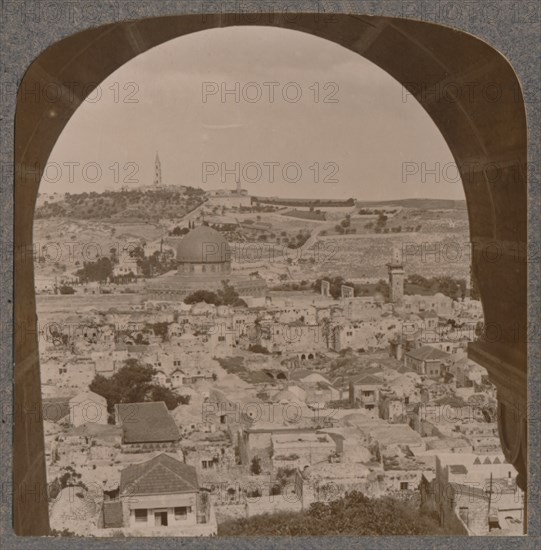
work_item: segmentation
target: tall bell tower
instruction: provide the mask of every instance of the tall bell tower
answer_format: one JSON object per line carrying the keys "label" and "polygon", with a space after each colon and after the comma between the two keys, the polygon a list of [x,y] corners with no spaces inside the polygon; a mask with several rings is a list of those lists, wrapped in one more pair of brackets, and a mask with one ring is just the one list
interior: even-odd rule
{"label": "tall bell tower", "polygon": [[154,183],[154,187],[158,188],[162,187],[162,181],[161,162],[158,153],[156,151],[155,164]]}

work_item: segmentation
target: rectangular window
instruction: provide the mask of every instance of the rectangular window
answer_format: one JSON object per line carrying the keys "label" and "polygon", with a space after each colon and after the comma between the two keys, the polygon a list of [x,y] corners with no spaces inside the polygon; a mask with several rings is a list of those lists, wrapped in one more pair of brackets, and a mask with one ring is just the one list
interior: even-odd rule
{"label": "rectangular window", "polygon": [[182,520],[187,518],[187,514],[192,512],[191,511],[191,507],[175,507],[174,510],[175,516],[175,520]]}
{"label": "rectangular window", "polygon": [[408,490],[408,486],[409,486],[408,482],[401,482],[400,485],[400,490]]}
{"label": "rectangular window", "polygon": [[135,509],[135,521],[138,522],[147,522],[147,509]]}

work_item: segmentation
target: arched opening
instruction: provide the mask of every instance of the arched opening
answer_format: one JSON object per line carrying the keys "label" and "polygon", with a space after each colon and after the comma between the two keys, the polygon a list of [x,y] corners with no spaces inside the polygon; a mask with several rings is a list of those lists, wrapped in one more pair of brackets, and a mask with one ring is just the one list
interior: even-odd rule
{"label": "arched opening", "polygon": [[[380,17],[362,18],[337,15],[334,24],[326,26],[316,23],[311,15],[301,16],[292,21],[277,15],[272,24],[313,34],[338,43],[372,61],[397,79],[423,106],[441,131],[459,168],[468,204],[471,241],[475,243],[472,253],[472,265],[483,304],[485,323],[496,330],[471,346],[470,356],[486,367],[498,390],[500,435],[507,458],[519,470],[519,485],[526,487],[526,305],[527,301],[526,224],[526,122],[520,86],[511,67],[499,53],[475,37],[430,24]],[[34,205],[41,174],[34,166],[44,167],[55,142],[68,120],[94,86],[135,56],[170,39],[204,29],[226,25],[220,17],[181,16],[111,25],[82,32],[55,44],[36,60],[25,75],[21,88],[43,87],[50,82],[75,82],[81,85],[53,105],[43,102],[30,108],[19,101],[16,119],[16,204],[15,229],[16,251],[31,249]],[[18,489],[43,482],[45,478],[43,427],[23,412],[27,404],[41,404],[37,336],[31,329],[36,325],[32,272],[24,255],[18,254],[15,260],[15,321],[18,327],[31,327],[26,332],[18,331],[16,341],[16,409],[14,482]],[[483,94],[459,98],[455,102],[439,101],[427,88],[448,83],[466,83],[472,70],[481,65],[485,68],[486,83],[496,83],[501,93],[499,100]],[[16,498],[15,503],[15,529],[18,534],[44,534],[48,528],[46,501],[30,502]],[[249,13],[235,19],[235,25],[250,25]]]}

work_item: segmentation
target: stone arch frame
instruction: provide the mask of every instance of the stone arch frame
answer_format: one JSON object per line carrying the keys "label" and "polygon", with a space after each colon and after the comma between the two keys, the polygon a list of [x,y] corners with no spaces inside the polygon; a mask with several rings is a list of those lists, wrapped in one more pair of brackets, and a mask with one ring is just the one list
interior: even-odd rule
{"label": "stone arch frame", "polygon": [[[197,31],[228,26],[260,25],[286,28],[312,34],[337,43],[369,59],[398,80],[431,116],[450,148],[460,172],[467,200],[472,247],[472,270],[482,299],[487,335],[469,346],[469,356],[487,368],[498,390],[498,421],[505,457],[519,470],[518,485],[526,489],[527,451],[526,409],[527,405],[527,151],[526,115],[520,83],[508,61],[491,46],[467,33],[430,23],[394,18],[336,14],[329,21],[307,14],[275,14],[267,21],[259,21],[258,14],[243,13],[229,21],[220,15],[173,15],[111,24],[83,31],[59,41],[43,52],[29,67],[19,88],[15,125],[15,323],[18,328],[15,339],[14,528],[18,535],[41,535],[49,531],[47,503],[43,497],[46,479],[42,424],[29,411],[41,411],[41,397],[32,255],[32,240],[34,208],[41,175],[53,146],[68,120],[89,93],[112,72],[132,58],[164,42]],[[22,103],[21,90],[41,89],[52,82],[64,91],[59,102]],[[438,96],[437,88],[452,86],[463,93],[452,102]],[[499,97],[478,91],[480,86],[491,86]],[[41,498],[23,496],[36,487]],[[78,83],[68,90],[64,83]]]}

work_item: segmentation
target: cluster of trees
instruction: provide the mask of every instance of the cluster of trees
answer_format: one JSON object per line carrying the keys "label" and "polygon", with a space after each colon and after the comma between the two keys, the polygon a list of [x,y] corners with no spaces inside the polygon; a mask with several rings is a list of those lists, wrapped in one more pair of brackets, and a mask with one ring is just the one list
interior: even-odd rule
{"label": "cluster of trees", "polygon": [[61,295],[68,295],[75,294],[76,291],[75,290],[72,286],[64,284],[63,284],[59,286],[58,290]]}
{"label": "cluster of trees", "polygon": [[[367,229],[373,229],[375,233],[400,233],[403,231],[403,227],[400,225],[391,228],[387,227],[388,215],[395,211],[391,211],[387,212],[387,214],[382,211],[377,210],[373,213],[378,213],[378,219],[374,222],[368,222],[363,226]],[[408,232],[420,231],[422,227],[419,223],[416,227],[412,226],[405,227],[404,230]],[[359,213],[371,212],[370,211],[363,209]]]}
{"label": "cluster of trees", "polygon": [[184,227],[182,228],[178,226],[175,226],[172,231],[168,232],[170,236],[180,236],[188,234],[190,230],[195,228],[195,221],[188,221],[188,227]]}
{"label": "cluster of trees", "polygon": [[111,261],[108,257],[104,256],[93,262],[84,262],[82,268],[76,271],[76,275],[80,278],[81,282],[105,282],[112,276],[113,270],[113,265]]}
{"label": "cluster of trees", "polygon": [[165,273],[175,267],[175,261],[173,257],[173,253],[169,250],[163,253],[157,250],[150,256],[145,256],[144,247],[138,246],[131,251],[130,252],[130,256],[136,260],[136,263],[144,277],[151,277]]}
{"label": "cluster of trees", "polygon": [[417,294],[419,289],[424,292],[432,294],[441,293],[455,300],[464,297],[466,292],[466,281],[463,279],[456,279],[450,276],[441,276],[426,278],[417,274],[409,275],[405,289],[405,294]]}
{"label": "cluster of trees", "polygon": [[[164,253],[156,251],[150,256],[146,257],[143,246],[138,246],[130,252],[130,257],[135,258],[134,266],[137,265],[144,277],[151,277],[165,273],[175,267],[175,262],[171,250]],[[115,256],[113,253],[112,258],[104,256],[92,262],[84,262],[83,267],[75,272],[83,283],[96,281],[101,282],[105,282],[108,280],[114,280],[113,273]],[[117,279],[126,281],[135,277],[134,272],[131,276],[125,275],[117,277]],[[66,289],[66,293],[73,293]]]}
{"label": "cluster of trees", "polygon": [[407,502],[389,497],[369,498],[357,491],[351,491],[342,498],[327,503],[319,502],[312,504],[306,512],[282,512],[274,514],[267,514],[223,522],[218,525],[218,536],[329,536],[348,535],[362,536],[437,535],[452,534],[440,527],[436,516],[422,513],[418,509]]}
{"label": "cluster of trees", "polygon": [[[301,280],[300,282],[290,281],[281,283],[272,287],[272,290],[279,291],[290,291],[309,290],[312,286],[310,282],[305,280]],[[287,280],[287,275],[280,275],[280,280],[282,281]]]}
{"label": "cluster of trees", "polygon": [[284,206],[289,206],[308,207],[315,208],[319,207],[354,206],[355,201],[352,197],[346,200],[318,199],[311,200],[303,199],[271,198],[254,197],[255,203],[256,205],[263,204],[268,205],[270,204]]}
{"label": "cluster of trees", "polygon": [[292,239],[287,245],[288,248],[295,249],[302,247],[310,237],[310,232],[306,232],[300,231],[299,232],[295,237],[292,237]]}
{"label": "cluster of trees", "polygon": [[166,321],[162,322],[148,323],[145,325],[145,329],[151,330],[155,336],[161,337],[163,343],[165,341],[168,339],[168,328],[169,324]]}
{"label": "cluster of trees", "polygon": [[45,203],[36,210],[36,218],[46,218],[72,216],[78,219],[107,219],[112,217],[138,212],[140,219],[168,216],[172,217],[191,210],[203,202],[205,193],[203,189],[187,187],[182,191],[178,189],[161,189],[148,192],[138,189],[98,192],[85,192],[77,194],[66,193],[64,200],[51,203]]}
{"label": "cluster of trees", "polygon": [[355,228],[351,228],[351,218],[349,214],[346,214],[345,218],[338,224],[335,226],[335,230],[340,234],[345,234],[356,233],[356,229]]}
{"label": "cluster of trees", "polygon": [[175,226],[172,231],[168,232],[170,236],[179,236],[186,235],[191,230],[187,227],[181,228],[179,226]]}
{"label": "cluster of trees", "polygon": [[[459,299],[464,297],[466,292],[466,281],[463,279],[456,279],[450,276],[439,276],[427,278],[417,274],[412,274],[408,278],[405,284],[405,294],[420,294],[432,295],[438,293],[444,294],[454,300]],[[381,294],[384,299],[388,299],[390,292],[389,283],[385,279],[381,279],[375,284],[360,285],[349,282],[340,276],[332,277],[327,276],[316,280],[312,286],[314,292],[319,293],[321,290],[321,283],[324,279],[330,283],[330,293],[332,297],[336,299],[340,297],[342,285],[354,286],[354,296],[364,296],[377,294]],[[474,286],[471,291],[471,297],[479,300],[477,288]]]}
{"label": "cluster of trees", "polygon": [[156,369],[133,358],[126,360],[125,365],[109,378],[97,374],[89,386],[90,390],[104,397],[107,401],[108,413],[113,414],[115,404],[124,403],[151,402],[163,401],[170,411],[180,404],[187,404],[190,396],[180,396],[170,389],[155,383],[152,378],[156,373]]}
{"label": "cluster of trees", "polygon": [[364,227],[367,229],[371,229],[373,228],[376,233],[389,232],[389,229],[385,227],[388,219],[388,216],[382,211],[378,210],[374,212],[378,214],[377,222],[370,222],[366,223]]}
{"label": "cluster of trees", "polygon": [[375,231],[376,233],[381,232],[384,228],[387,222],[388,218],[388,216],[382,212],[379,212],[375,227]]}
{"label": "cluster of trees", "polygon": [[226,281],[222,281],[222,289],[217,290],[216,292],[205,290],[198,290],[189,295],[184,299],[184,303],[189,304],[194,304],[202,302],[218,306],[221,305],[226,305],[236,307],[246,307],[247,304],[241,299],[235,288]]}
{"label": "cluster of trees", "polygon": [[396,211],[396,209],[388,210],[375,209],[365,208],[361,208],[357,211],[359,215],[376,215],[383,214],[386,212],[390,214],[394,214]]}

